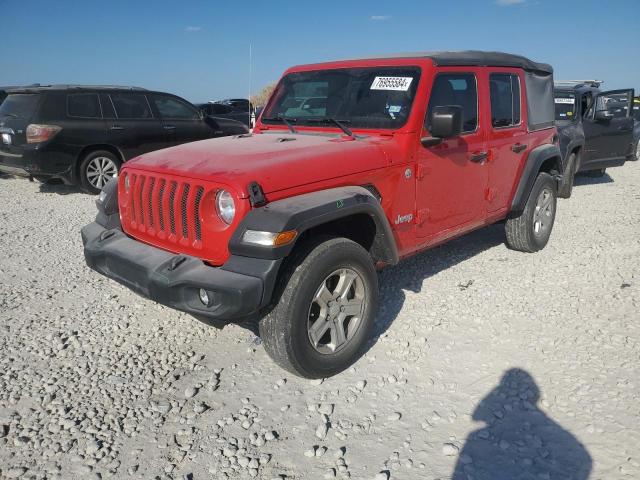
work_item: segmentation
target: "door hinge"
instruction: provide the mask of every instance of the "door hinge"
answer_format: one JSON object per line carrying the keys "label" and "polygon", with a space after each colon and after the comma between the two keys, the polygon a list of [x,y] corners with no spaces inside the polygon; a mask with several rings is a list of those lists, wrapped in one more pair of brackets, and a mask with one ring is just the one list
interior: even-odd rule
{"label": "door hinge", "polygon": [[496,197],[496,189],[492,188],[489,188],[485,189],[485,199],[490,202],[494,200]]}
{"label": "door hinge", "polygon": [[430,211],[429,209],[421,209],[416,212],[416,214],[414,218],[414,223],[418,226],[422,225],[424,223],[429,219]]}
{"label": "door hinge", "polygon": [[416,166],[416,170],[415,177],[416,175],[416,180],[420,180],[423,178],[431,172],[431,168],[423,164],[417,164]]}

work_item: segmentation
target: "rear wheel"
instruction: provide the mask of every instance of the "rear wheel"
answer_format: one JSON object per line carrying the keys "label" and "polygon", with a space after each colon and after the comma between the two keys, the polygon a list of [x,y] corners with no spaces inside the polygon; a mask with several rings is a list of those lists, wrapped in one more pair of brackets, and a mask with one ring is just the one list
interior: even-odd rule
{"label": "rear wheel", "polygon": [[566,169],[563,178],[562,182],[558,190],[558,197],[563,198],[569,198],[571,197],[574,181],[577,156],[574,152],[569,157],[567,163]]}
{"label": "rear wheel", "polygon": [[511,249],[527,252],[536,252],[545,247],[550,237],[555,218],[556,206],[556,187],[554,179],[548,173],[542,172],[538,175],[523,211],[519,216],[508,219],[505,225],[507,245]]}
{"label": "rear wheel", "polygon": [[304,247],[292,257],[289,271],[284,273],[285,282],[278,302],[259,324],[259,330],[266,351],[278,365],[296,375],[308,378],[323,378],[331,376],[347,368],[359,358],[372,330],[378,301],[377,275],[370,254],[356,242],[343,238],[333,238]]}
{"label": "rear wheel", "polygon": [[119,159],[112,153],[108,151],[99,151],[101,150],[88,153],[81,162],[80,169],[80,182],[82,187],[87,193],[98,194],[106,183],[112,178],[117,177],[121,163]]}

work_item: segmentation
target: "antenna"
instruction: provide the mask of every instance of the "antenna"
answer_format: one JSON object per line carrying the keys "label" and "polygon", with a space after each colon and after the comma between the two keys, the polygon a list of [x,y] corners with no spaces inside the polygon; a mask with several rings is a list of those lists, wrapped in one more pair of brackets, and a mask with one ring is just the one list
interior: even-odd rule
{"label": "antenna", "polygon": [[252,83],[251,85],[252,75],[252,45],[250,42],[249,47],[249,80],[248,78],[249,84],[248,98],[249,104],[248,114],[249,116],[249,124],[250,128],[254,128],[251,124],[252,109],[251,96],[251,91]]}

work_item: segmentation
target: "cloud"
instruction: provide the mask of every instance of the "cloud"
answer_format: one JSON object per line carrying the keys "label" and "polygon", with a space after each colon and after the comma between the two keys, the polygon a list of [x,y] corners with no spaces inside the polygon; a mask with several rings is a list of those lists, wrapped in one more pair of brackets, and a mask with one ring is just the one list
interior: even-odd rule
{"label": "cloud", "polygon": [[192,33],[193,32],[199,32],[203,30],[203,27],[201,26],[188,26],[183,30],[186,32]]}
{"label": "cloud", "polygon": [[526,3],[527,0],[495,0],[495,4],[499,6],[506,6],[504,7],[519,5]]}
{"label": "cloud", "polygon": [[372,21],[385,21],[391,19],[391,16],[389,15],[373,15],[368,18]]}

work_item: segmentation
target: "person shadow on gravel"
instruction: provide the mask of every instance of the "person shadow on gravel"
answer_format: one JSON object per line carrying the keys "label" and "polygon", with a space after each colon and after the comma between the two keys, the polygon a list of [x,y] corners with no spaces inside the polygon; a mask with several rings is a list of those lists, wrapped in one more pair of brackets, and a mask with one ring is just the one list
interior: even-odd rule
{"label": "person shadow on gravel", "polygon": [[592,459],[584,446],[571,434],[555,422],[537,407],[540,396],[540,391],[534,380],[526,371],[519,369],[510,369],[503,376],[499,385],[480,402],[473,414],[473,420],[485,422],[486,426],[471,433],[461,451],[451,480],[587,480],[592,469]]}

